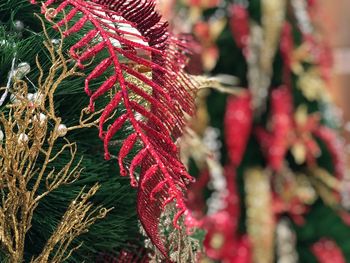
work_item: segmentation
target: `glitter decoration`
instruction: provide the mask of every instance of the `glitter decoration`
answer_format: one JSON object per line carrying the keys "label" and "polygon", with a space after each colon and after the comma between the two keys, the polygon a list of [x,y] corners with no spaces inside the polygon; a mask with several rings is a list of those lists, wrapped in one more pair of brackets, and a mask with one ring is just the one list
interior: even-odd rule
{"label": "glitter decoration", "polygon": [[308,8],[307,4],[308,5],[306,0],[292,0],[291,3],[292,6],[294,10],[295,15],[297,19],[298,25],[301,31],[304,35],[308,35],[313,33],[313,26],[311,22],[309,14],[307,8]]}
{"label": "glitter decoration", "polygon": [[[186,61],[184,44],[169,34],[166,23],[161,21],[161,17],[155,10],[155,2],[151,0],[137,0],[131,3],[127,1],[97,0],[90,1],[76,0],[62,0],[55,9],[51,6],[57,1],[49,0],[42,3],[42,12],[48,20],[53,21],[59,13],[67,15],[55,22],[55,27],[63,29],[63,36],[70,36],[85,29],[87,24],[89,31],[69,49],[70,56],[75,59],[79,67],[84,70],[86,63],[98,55],[108,54],[99,60],[93,61],[97,65],[85,79],[85,91],[90,98],[89,111],[94,112],[94,102],[118,85],[118,90],[101,114],[99,126],[99,136],[104,141],[105,159],[110,160],[109,143],[117,132],[128,122],[135,131],[124,140],[119,153],[120,172],[122,176],[130,176],[132,186],[138,187],[138,213],[145,230],[159,250],[166,256],[168,252],[159,235],[158,223],[160,214],[168,203],[176,202],[177,211],[172,222],[177,229],[180,216],[188,214],[183,192],[187,184],[193,180],[179,159],[177,148],[173,141],[182,134],[182,129],[186,121],[185,115],[193,115],[195,84],[183,71]],[[130,164],[130,168],[125,167],[124,160],[134,148],[139,149]],[[92,90],[90,82],[94,82],[99,78],[106,79],[96,90]],[[132,93],[142,97],[151,107],[145,105],[132,99]],[[150,79],[136,68],[141,66],[153,73]],[[132,172],[141,167],[139,181]],[[114,115],[120,105],[125,109],[119,116]],[[136,85],[134,79],[140,80],[144,85]],[[132,27],[136,32],[124,29]],[[141,114],[143,118],[137,118],[136,114]],[[113,124],[107,124],[112,117]],[[38,1],[31,0],[31,4]],[[143,147],[134,147],[139,144]],[[152,92],[147,92],[144,87]]]}
{"label": "glitter decoration", "polygon": [[261,66],[263,70],[270,76],[272,69],[273,58],[277,49],[283,24],[285,19],[287,2],[286,0],[261,0],[262,10],[262,25],[264,34],[263,41],[261,57]]}
{"label": "glitter decoration", "polygon": [[251,262],[251,244],[248,235],[241,235],[238,233],[239,213],[240,215],[239,206],[239,197],[237,192],[235,167],[231,166],[227,166],[225,169],[225,178],[227,182],[225,192],[222,192],[221,201],[224,205],[220,209],[213,214],[210,214],[204,218],[204,227],[207,232],[204,242],[205,251],[210,258],[224,262],[240,263],[243,262]]}
{"label": "glitter decoration", "polygon": [[250,37],[247,51],[248,73],[248,85],[252,95],[252,102],[255,115],[261,114],[266,108],[266,101],[271,83],[271,79],[273,72],[273,62],[279,45],[279,41],[286,14],[287,0],[261,0],[261,10],[262,14],[261,19],[261,26],[251,22],[250,29]]}
{"label": "glitter decoration", "polygon": [[263,150],[264,155],[265,155],[269,166],[275,171],[279,171],[282,167],[285,155],[288,149],[289,144],[288,139],[288,135],[292,126],[290,116],[292,112],[292,100],[290,92],[287,87],[284,86],[274,90],[271,95],[271,131],[267,131],[260,127],[257,127],[255,132]]}
{"label": "glitter decoration", "polygon": [[253,122],[253,111],[251,103],[251,97],[248,91],[244,94],[237,97],[232,97],[228,99],[224,122],[225,124],[225,132],[226,144],[228,149],[228,153],[232,163],[237,167],[241,162],[251,133]]}
{"label": "glitter decoration", "polygon": [[248,3],[234,3],[229,7],[230,21],[230,25],[232,34],[235,40],[237,46],[242,49],[245,53],[248,44],[250,31],[249,18],[249,14],[247,9],[248,5]]}
{"label": "glitter decoration", "polygon": [[325,101],[328,94],[327,91],[326,93],[327,89],[326,83],[318,70],[312,69],[314,70],[308,70],[300,74],[300,78],[299,78],[297,83],[298,87],[302,92],[305,97],[310,101],[320,101],[324,100]]}
{"label": "glitter decoration", "polygon": [[307,107],[305,104],[301,104],[295,111],[293,122],[293,128],[292,132],[290,136],[290,141],[291,151],[296,163],[301,164],[305,162],[311,167],[316,164],[316,158],[320,156],[321,151],[315,139],[313,138],[312,133],[317,130],[320,126],[319,122],[320,118],[318,114],[313,114],[309,115],[307,111]]}
{"label": "glitter decoration", "polygon": [[346,261],[342,252],[336,243],[332,240],[331,240],[324,238],[312,245],[311,250],[316,257],[319,263],[346,263]]}
{"label": "glitter decoration", "polygon": [[210,177],[209,185],[210,184],[213,191],[212,195],[207,199],[207,205],[208,209],[207,214],[213,214],[217,212],[226,206],[226,203],[222,200],[222,196],[227,194],[227,187],[226,180],[224,176],[224,170],[220,163],[220,159],[221,155],[220,152],[222,145],[219,139],[220,134],[220,130],[216,129],[212,127],[207,127],[204,134],[203,138],[203,142],[209,150],[212,157],[207,159],[207,163]]}
{"label": "glitter decoration", "polygon": [[277,245],[276,249],[277,263],[297,263],[298,261],[298,255],[296,249],[296,236],[293,230],[292,230],[290,221],[286,218],[282,218],[278,223],[276,227],[276,241]]}
{"label": "glitter decoration", "polygon": [[[3,248],[1,258],[7,258],[9,262],[24,262],[28,251],[25,244],[30,236],[28,231],[36,222],[34,215],[43,198],[60,187],[77,181],[83,168],[81,161],[75,158],[78,152],[76,141],[61,140],[55,132],[61,123],[62,116],[56,115],[58,106],[54,98],[56,89],[61,88],[62,81],[71,79],[77,75],[76,66],[69,64],[62,54],[62,49],[56,49],[52,46],[48,37],[43,34],[43,38],[47,52],[52,58],[46,66],[49,70],[37,75],[37,93],[27,95],[33,87],[32,82],[28,79],[20,80],[12,78],[10,88],[12,95],[12,100],[16,100],[15,104],[8,103],[7,108],[0,116],[0,126],[6,133],[6,143],[0,143],[0,169],[1,179],[7,191],[2,191],[0,206],[0,212],[9,215],[0,219],[0,228],[9,230],[2,233],[1,244]],[[30,256],[32,262],[65,262],[77,248],[74,243],[77,237],[87,232],[89,227],[99,219],[104,218],[110,210],[99,205],[92,205],[91,199],[100,187],[98,183],[89,186],[76,188],[77,192],[72,199],[68,198],[63,210],[56,222],[54,228],[51,227],[36,253]],[[96,114],[92,114],[87,119],[83,116],[84,110],[81,110],[81,118],[69,130],[85,129],[97,125]],[[34,106],[32,101],[40,94],[40,105]],[[37,67],[43,69],[42,64],[37,60]],[[40,231],[45,231],[45,227],[39,226]],[[42,120],[45,124],[50,123],[50,125],[41,125]],[[43,29],[46,33],[46,28],[43,22]],[[63,68],[59,65],[68,65]]]}
{"label": "glitter decoration", "polygon": [[274,243],[275,219],[272,207],[272,193],[270,183],[270,176],[267,171],[257,167],[258,168],[251,168],[246,170],[244,176],[246,197],[247,215],[247,229],[252,245],[252,262],[257,263],[269,263],[273,262],[274,256]]}
{"label": "glitter decoration", "polygon": [[293,56],[292,56],[294,48],[292,26],[289,22],[284,22],[281,32],[280,50],[284,61],[284,66],[288,71],[291,69],[293,61]]}

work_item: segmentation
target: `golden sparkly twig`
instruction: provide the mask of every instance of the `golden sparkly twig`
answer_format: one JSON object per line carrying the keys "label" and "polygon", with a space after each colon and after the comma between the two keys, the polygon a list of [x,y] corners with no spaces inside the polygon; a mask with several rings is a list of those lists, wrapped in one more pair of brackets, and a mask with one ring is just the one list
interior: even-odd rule
{"label": "golden sparkly twig", "polygon": [[[175,205],[168,205],[165,209],[162,214],[160,223],[158,227],[162,237],[169,248],[170,252],[170,258],[172,262],[183,263],[193,263],[198,262],[199,258],[199,253],[201,252],[201,248],[198,240],[190,236],[186,231],[184,224],[184,222],[180,222],[180,228],[176,230],[173,226],[173,218],[176,213]],[[164,257],[161,252],[159,252],[149,239],[145,239],[145,247],[154,253],[149,255],[150,263],[158,263],[166,261]],[[147,235],[141,225],[140,227],[140,231],[143,235],[147,236]]]}
{"label": "golden sparkly twig", "polygon": [[[14,79],[11,89],[14,98],[11,103],[6,106],[6,110],[0,113],[0,127],[4,132],[4,138],[0,143],[0,189],[1,193],[0,208],[0,243],[10,262],[23,262],[25,238],[27,233],[31,226],[34,211],[41,199],[59,187],[77,180],[82,170],[80,166],[81,160],[76,162],[77,145],[65,138],[66,133],[74,128],[64,126],[60,117],[56,115],[54,100],[55,92],[65,78],[82,75],[76,72],[76,66],[68,67],[70,60],[65,58],[62,50],[63,46],[63,36],[58,47],[53,45],[48,35],[43,20],[39,17],[42,23],[46,40],[44,44],[50,55],[52,64],[47,74],[43,69],[37,55],[36,62],[39,72],[37,93],[29,97],[28,86],[25,81]],[[32,263],[62,262],[71,256],[72,252],[79,247],[70,248],[71,243],[76,237],[85,232],[96,220],[104,217],[109,210],[101,207],[94,207],[89,200],[98,190],[99,185],[97,184],[89,190],[82,190],[78,196],[70,204],[57,227],[47,242],[41,254],[31,260]],[[88,128],[96,125],[95,114],[85,118],[81,117],[79,124],[74,129]],[[64,153],[68,153],[70,157],[67,163],[61,168],[55,168],[55,163]],[[58,141],[63,142],[63,146],[57,150]],[[87,112],[82,112],[82,116]]]}

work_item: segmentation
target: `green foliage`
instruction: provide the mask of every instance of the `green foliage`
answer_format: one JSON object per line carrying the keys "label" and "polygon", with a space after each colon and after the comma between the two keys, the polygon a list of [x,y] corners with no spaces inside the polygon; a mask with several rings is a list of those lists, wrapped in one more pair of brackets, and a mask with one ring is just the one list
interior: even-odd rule
{"label": "green foliage", "polygon": [[318,201],[313,207],[310,213],[306,217],[306,224],[302,226],[296,226],[297,242],[297,246],[299,257],[301,263],[310,263],[317,262],[316,258],[312,254],[309,249],[312,244],[316,242],[320,239],[326,237],[334,240],[341,249],[346,259],[346,262],[349,262],[350,256],[350,241],[348,237],[350,233],[349,226],[347,226],[333,210],[320,201]]}
{"label": "green foliage", "polygon": [[[91,187],[97,182],[101,183],[101,187],[92,200],[96,205],[102,205],[108,208],[114,208],[105,219],[97,221],[88,232],[79,237],[74,244],[84,243],[67,262],[94,262],[98,254],[104,252],[111,252],[117,254],[121,249],[131,247],[141,242],[138,232],[138,223],[136,213],[136,191],[131,189],[128,178],[119,177],[118,165],[116,159],[108,162],[103,160],[103,150],[102,143],[99,139],[97,129],[93,128],[70,132],[67,136],[69,140],[78,144],[77,162],[82,156],[83,160],[81,165],[84,169],[79,180],[69,185],[63,186],[44,198],[35,211],[32,226],[27,236],[25,252],[26,262],[30,262],[31,256],[39,254],[49,236],[54,230],[69,204],[77,195],[83,186]],[[34,83],[30,86],[31,92],[36,92],[35,84],[39,74],[34,61],[37,54],[43,69],[47,72],[50,66],[50,60],[46,49],[43,44],[44,38],[40,21],[33,13],[40,13],[39,6],[30,5],[28,0],[0,0],[0,86],[5,86],[14,56],[16,56],[18,62],[29,62],[32,71],[26,77]],[[65,80],[59,88],[55,98],[56,109],[64,124],[69,125],[78,122],[81,110],[88,105],[89,99],[83,90],[84,77],[78,77],[73,79]],[[59,33],[50,29],[51,25],[47,24],[48,31],[52,39],[60,39]],[[63,155],[56,167],[58,169],[65,164],[71,156]],[[23,30],[17,30],[13,24],[17,20],[21,21],[25,26]],[[75,42],[73,38],[69,38],[64,44],[66,47]],[[1,262],[5,260],[4,256],[0,254]],[[57,150],[63,145],[56,145]],[[103,99],[96,104],[103,103]],[[0,111],[6,108],[2,107]]]}

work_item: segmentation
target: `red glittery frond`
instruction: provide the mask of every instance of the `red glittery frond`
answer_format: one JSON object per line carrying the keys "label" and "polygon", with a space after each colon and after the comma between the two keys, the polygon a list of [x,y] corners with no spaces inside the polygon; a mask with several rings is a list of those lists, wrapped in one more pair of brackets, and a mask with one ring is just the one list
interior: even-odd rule
{"label": "red glittery frond", "polygon": [[228,154],[232,163],[237,167],[239,166],[241,162],[244,155],[250,134],[251,134],[253,122],[253,111],[251,103],[251,96],[249,92],[243,92],[245,93],[237,97],[231,97],[228,99],[225,116],[224,122],[225,128],[225,139],[228,151]]}
{"label": "red glittery frond", "polygon": [[[250,29],[249,13],[247,9],[244,5],[237,3],[233,4],[229,7],[230,16],[230,20],[229,20],[232,33],[235,40],[237,46],[242,49],[246,49],[249,41]],[[246,50],[244,50],[244,53],[246,53]]]}
{"label": "red glittery frond", "polygon": [[291,117],[293,106],[291,94],[289,88],[285,86],[283,86],[272,91],[271,96],[271,129],[272,130],[268,131],[262,127],[257,127],[255,131],[257,137],[266,158],[269,166],[275,171],[280,171],[283,165],[283,161],[286,153],[288,149],[288,135],[292,127],[292,122]]}
{"label": "red glittery frond", "polygon": [[[132,186],[138,187],[138,211],[140,219],[146,231],[159,250],[164,254],[168,253],[159,236],[158,225],[160,215],[166,205],[171,202],[176,202],[177,212],[174,219],[175,228],[180,216],[187,212],[184,200],[184,191],[187,185],[192,179],[179,159],[178,150],[173,141],[182,134],[186,114],[192,115],[194,106],[193,95],[195,89],[193,83],[183,72],[186,60],[185,51],[180,40],[176,40],[167,32],[167,23],[161,22],[161,17],[155,10],[154,0],[68,0],[60,1],[50,0],[43,4],[42,11],[47,19],[52,20],[62,15],[56,26],[62,29],[64,36],[69,36],[79,32],[86,32],[82,38],[70,48],[69,52],[81,69],[92,60],[97,65],[85,79],[85,91],[90,97],[90,110],[94,111],[94,103],[100,97],[117,88],[117,92],[105,108],[100,119],[99,136],[104,141],[105,159],[110,159],[109,147],[111,139],[126,125],[130,125],[134,130],[123,142],[118,158],[121,173],[124,177],[129,174]],[[127,168],[125,158],[131,155],[132,149],[138,151]],[[91,87],[101,79],[105,80],[96,90]],[[119,115],[115,115],[116,109],[122,109]],[[140,178],[135,175],[137,171],[141,171]],[[112,117],[114,122],[108,123]]]}
{"label": "red glittery frond", "polygon": [[324,238],[323,238],[311,246],[311,250],[317,259],[319,263],[345,263],[346,261],[342,252],[339,246],[332,240]]}

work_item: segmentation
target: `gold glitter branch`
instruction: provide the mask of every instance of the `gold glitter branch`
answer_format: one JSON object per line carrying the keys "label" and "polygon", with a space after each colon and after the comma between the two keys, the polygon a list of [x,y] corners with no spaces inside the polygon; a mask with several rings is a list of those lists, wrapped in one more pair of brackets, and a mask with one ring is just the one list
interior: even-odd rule
{"label": "gold glitter branch", "polygon": [[247,216],[247,227],[248,233],[251,238],[252,248],[252,263],[269,263],[274,262],[274,244],[275,222],[272,210],[272,199],[270,181],[270,172],[259,167],[255,167],[246,170],[244,175],[246,196]]}
{"label": "gold glitter branch", "polygon": [[55,263],[65,262],[71,255],[71,253],[80,247],[79,245],[71,249],[69,247],[75,237],[87,232],[88,229],[97,219],[104,218],[110,210],[101,207],[97,207],[91,211],[93,205],[88,200],[94,195],[99,188],[97,184],[86,193],[83,193],[84,188],[75,200],[71,202],[58,227],[51,237],[48,241],[41,254],[38,258],[32,261],[32,263],[44,263],[49,262],[49,257],[51,256],[50,262]]}
{"label": "gold glitter branch", "polygon": [[[98,120],[92,115],[86,118],[81,117],[79,124],[73,127],[66,127],[62,122],[60,117],[56,116],[54,100],[54,93],[63,81],[69,77],[81,75],[76,72],[76,66],[69,67],[69,59],[65,59],[62,51],[63,39],[57,47],[53,45],[47,33],[43,21],[39,18],[42,23],[46,39],[44,43],[50,55],[52,64],[49,71],[45,73],[37,56],[36,63],[40,74],[38,80],[38,91],[34,94],[29,94],[27,82],[13,78],[11,90],[13,97],[12,101],[6,106],[6,110],[0,114],[0,127],[4,132],[4,138],[0,143],[0,189],[1,193],[0,208],[0,243],[10,262],[23,262],[24,248],[26,235],[31,226],[34,211],[41,199],[60,186],[74,182],[79,178],[82,168],[80,168],[81,160],[76,163],[75,158],[77,151],[76,143],[69,142],[65,136],[67,132],[76,129],[88,128],[94,126]],[[70,248],[71,243],[76,237],[85,232],[96,220],[104,217],[109,210],[101,207],[95,207],[88,201],[99,188],[97,184],[88,191],[83,190],[69,206],[57,228],[47,242],[42,252],[37,258],[33,258],[31,262],[35,263],[56,262],[62,262],[68,258],[77,247]],[[55,170],[55,161],[59,160],[63,153],[69,153],[70,157],[69,161],[60,169]],[[63,140],[65,144],[57,151],[56,143]],[[87,112],[82,112],[82,116]]]}

